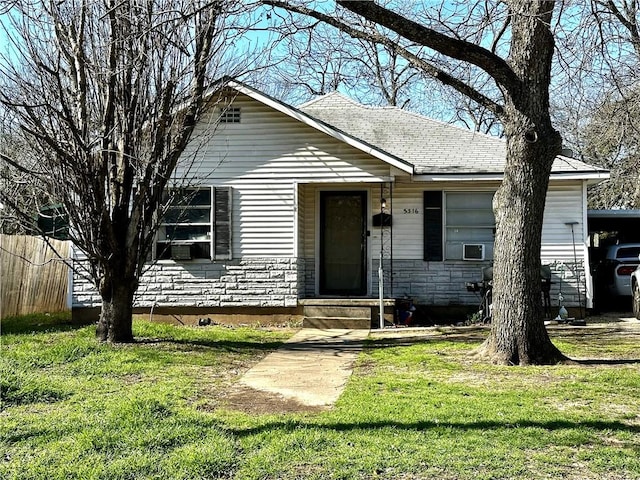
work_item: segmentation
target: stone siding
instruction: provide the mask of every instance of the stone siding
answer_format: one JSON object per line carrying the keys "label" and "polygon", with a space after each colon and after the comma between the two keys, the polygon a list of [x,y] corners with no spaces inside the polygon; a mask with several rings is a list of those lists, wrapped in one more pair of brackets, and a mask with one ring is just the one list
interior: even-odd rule
{"label": "stone siding", "polygon": [[552,282],[550,294],[552,310],[560,306],[558,297],[561,290],[565,307],[577,307],[581,304],[583,309],[585,307],[586,291],[586,283],[584,267],[582,263],[578,263],[562,261],[557,261],[547,264],[551,269],[552,275],[551,282]]}
{"label": "stone siding", "polygon": [[[490,265],[489,263],[471,262],[466,261],[426,262],[419,260],[393,260],[393,285],[385,284],[385,296],[401,297],[406,296],[413,298],[418,304],[438,306],[459,306],[480,305],[480,295],[466,290],[466,282],[482,281],[482,268]],[[559,305],[558,297],[561,288],[565,307],[577,307],[580,302],[585,305],[585,280],[582,265],[577,266],[572,262],[554,262],[549,265],[552,273],[550,297],[552,310]],[[377,275],[378,261],[374,261],[372,271],[377,274],[372,276],[372,292],[378,292],[378,280]],[[385,260],[385,270],[389,271],[389,263]]]}
{"label": "stone siding", "polygon": [[[437,306],[455,306],[478,305],[480,301],[479,296],[466,290],[466,282],[482,280],[482,267],[490,266],[488,263],[464,262],[427,262],[420,260],[393,260],[393,285],[385,285],[385,296],[402,297],[406,296],[414,299],[417,304]],[[376,274],[373,278],[372,291],[378,292],[378,279]],[[378,261],[374,261],[373,270],[377,273]],[[390,265],[385,261],[384,269],[388,272]]]}
{"label": "stone siding", "polygon": [[[142,277],[136,296],[134,307],[152,307],[156,306],[179,307],[296,307],[298,298],[298,260],[289,258],[249,258],[217,263],[203,262],[159,262],[149,267]],[[100,298],[92,284],[76,275],[74,281],[73,307],[95,307],[101,304]]]}
{"label": "stone siding", "polygon": [[[305,265],[315,265],[314,259],[270,258],[249,258],[217,263],[203,262],[180,263],[172,262],[161,262],[149,267],[141,280],[135,303],[137,307],[297,307],[298,298],[315,298],[315,268],[305,268]],[[482,280],[482,269],[489,263],[463,262],[425,262],[421,260],[393,260],[393,285],[387,281],[385,288],[385,297],[411,297],[419,304],[437,306],[474,306],[480,303],[480,294],[467,291],[465,283]],[[552,283],[550,295],[552,310],[559,306],[558,295],[562,290],[565,307],[577,307],[580,299],[583,306],[585,301],[584,274],[581,264],[577,274],[574,263],[569,262],[557,262],[549,264],[552,271]],[[92,284],[76,275],[74,279],[73,307],[100,307],[100,298]],[[376,298],[378,289],[377,267],[379,262],[373,261],[371,267],[371,296]],[[385,278],[389,278],[390,264],[385,260]]]}

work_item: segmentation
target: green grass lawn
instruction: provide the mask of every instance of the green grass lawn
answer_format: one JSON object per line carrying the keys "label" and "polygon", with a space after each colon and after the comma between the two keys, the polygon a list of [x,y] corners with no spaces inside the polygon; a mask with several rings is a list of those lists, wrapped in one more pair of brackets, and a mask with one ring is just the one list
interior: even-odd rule
{"label": "green grass lawn", "polygon": [[135,322],[134,329],[138,344],[121,346],[101,345],[94,340],[94,326],[71,326],[66,318],[37,317],[3,320],[1,357],[2,407],[0,414],[0,479],[197,479],[220,478],[257,479],[465,479],[640,479],[640,331],[619,335],[613,327],[596,330],[560,330],[552,335],[556,344],[571,357],[589,360],[581,364],[546,367],[506,367],[481,364],[468,355],[480,342],[476,330],[466,329],[393,338],[374,334],[360,357],[346,390],[333,410],[292,414],[248,414],[224,408],[224,394],[245,370],[295,332],[290,329],[205,327],[194,328]]}

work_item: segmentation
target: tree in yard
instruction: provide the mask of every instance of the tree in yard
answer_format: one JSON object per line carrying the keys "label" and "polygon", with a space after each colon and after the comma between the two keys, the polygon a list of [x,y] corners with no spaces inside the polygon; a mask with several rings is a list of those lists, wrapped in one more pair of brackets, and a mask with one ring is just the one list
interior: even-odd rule
{"label": "tree in yard", "polygon": [[[494,258],[493,318],[490,336],[480,349],[480,354],[494,362],[506,364],[543,364],[556,363],[566,358],[551,342],[545,329],[541,302],[540,259],[543,214],[551,166],[562,147],[561,136],[551,123],[549,99],[554,42],[553,24],[556,2],[544,0],[509,0],[502,2],[448,2],[436,10],[437,15],[428,7],[416,6],[410,18],[371,1],[337,0],[335,12],[328,12],[326,8],[310,8],[307,1],[263,0],[265,4],[322,21],[352,36],[377,43],[403,56],[414,68],[452,88],[493,113],[501,122],[506,140],[507,157],[503,181],[494,199],[496,226]],[[345,11],[359,15],[375,28],[365,28],[348,21]],[[475,25],[478,30],[474,39],[457,34],[460,24],[467,29]],[[465,79],[469,67],[486,81],[472,84]]]}
{"label": "tree in yard", "polygon": [[583,153],[590,159],[611,170],[611,179],[592,188],[590,199],[590,208],[625,208],[640,209],[640,105],[637,100],[639,92],[637,88],[623,97],[616,95],[617,98],[609,98],[596,108],[589,123],[583,131],[584,141]]}
{"label": "tree in yard", "polygon": [[[103,302],[97,332],[100,341],[132,342],[132,311],[134,296],[147,259],[150,254],[159,219],[167,205],[166,191],[172,184],[172,175],[206,106],[206,90],[222,61],[228,60],[226,48],[239,33],[228,23],[236,2],[226,1],[159,0],[144,2],[106,0],[14,2],[4,19],[9,46],[0,59],[0,102],[29,143],[32,165],[50,199],[62,205],[71,225],[71,240],[86,255],[85,274],[95,285]],[[11,206],[12,200],[4,190],[0,195],[0,203]]]}
{"label": "tree in yard", "polygon": [[[574,77],[587,74],[590,80],[583,83],[583,97],[590,99],[586,111],[580,111],[578,115],[583,121],[577,130],[576,148],[589,160],[610,169],[611,179],[590,189],[590,204],[592,208],[640,208],[640,108],[638,100],[640,73],[640,3],[636,0],[590,0],[590,15],[583,16],[580,32],[585,32],[577,43],[582,47],[572,54],[582,60],[581,68]],[[590,55],[583,52],[597,52]]]}

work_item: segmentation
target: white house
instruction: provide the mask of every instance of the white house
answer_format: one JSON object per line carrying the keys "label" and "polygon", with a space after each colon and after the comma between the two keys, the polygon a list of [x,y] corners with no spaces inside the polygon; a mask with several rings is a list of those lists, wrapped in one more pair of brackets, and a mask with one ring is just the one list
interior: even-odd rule
{"label": "white house", "polygon": [[[478,307],[479,297],[465,288],[466,282],[482,279],[482,269],[492,263],[494,228],[491,200],[503,177],[505,141],[440,122],[393,107],[367,107],[359,104],[336,92],[294,108],[235,80],[225,80],[212,101],[209,117],[198,126],[189,153],[197,159],[177,172],[177,177],[189,177],[188,201],[166,217],[155,247],[156,262],[145,274],[138,292],[137,306],[148,311],[205,316],[236,313],[299,314],[331,316],[312,310],[319,305],[350,305],[367,318],[367,310],[379,304],[379,264],[382,257],[383,297],[388,300],[406,296],[435,310]],[[609,177],[607,172],[568,157],[558,157],[554,164],[547,198],[543,233],[542,262],[553,271],[552,304],[557,304],[557,292],[562,289],[566,306],[589,305],[592,295],[586,244],[586,186]],[[73,313],[100,306],[97,293],[77,277],[73,292]]]}

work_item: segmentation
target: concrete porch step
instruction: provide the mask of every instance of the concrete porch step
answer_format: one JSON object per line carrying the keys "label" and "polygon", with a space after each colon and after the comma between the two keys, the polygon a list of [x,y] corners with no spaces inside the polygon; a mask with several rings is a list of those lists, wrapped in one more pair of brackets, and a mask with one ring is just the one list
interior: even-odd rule
{"label": "concrete porch step", "polygon": [[353,306],[329,305],[305,305],[303,309],[303,314],[307,317],[331,317],[352,318],[371,319],[371,307]]}
{"label": "concrete porch step", "polygon": [[367,330],[371,328],[371,318],[332,317],[309,317],[305,316],[303,320],[303,328],[332,329],[349,329],[354,330],[367,329]]}
{"label": "concrete porch step", "polygon": [[369,329],[371,326],[371,308],[366,306],[355,306],[333,305],[328,304],[326,305],[305,305],[303,309],[304,316],[303,327],[308,328],[314,328],[327,329],[331,328],[348,329]]}
{"label": "concrete porch step", "polygon": [[[372,299],[354,300],[339,299],[333,300],[324,299],[320,300],[308,300],[303,303],[303,327],[308,328],[331,329],[329,328],[344,329],[368,329],[372,328],[372,318],[377,317],[379,309],[379,303]],[[393,315],[388,299],[385,303],[385,310],[390,309],[391,315]]]}

